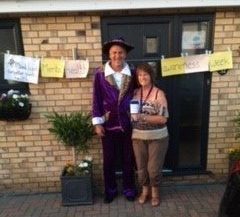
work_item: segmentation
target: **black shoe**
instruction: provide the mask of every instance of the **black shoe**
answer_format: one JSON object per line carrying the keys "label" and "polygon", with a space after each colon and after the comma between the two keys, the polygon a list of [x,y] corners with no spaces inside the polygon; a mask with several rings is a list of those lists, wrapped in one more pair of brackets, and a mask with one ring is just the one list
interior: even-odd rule
{"label": "black shoe", "polygon": [[114,199],[114,197],[113,196],[105,195],[104,199],[104,203],[109,204],[107,203],[111,203]]}
{"label": "black shoe", "polygon": [[135,196],[126,196],[126,199],[129,201],[134,201],[135,200]]}

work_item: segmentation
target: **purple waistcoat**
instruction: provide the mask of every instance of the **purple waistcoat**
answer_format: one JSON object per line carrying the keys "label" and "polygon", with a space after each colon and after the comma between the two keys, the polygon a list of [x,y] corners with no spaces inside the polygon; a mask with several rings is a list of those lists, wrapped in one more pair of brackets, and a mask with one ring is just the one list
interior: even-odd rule
{"label": "purple waistcoat", "polygon": [[93,100],[92,117],[105,117],[105,122],[103,125],[105,129],[113,131],[127,131],[131,129],[130,114],[129,110],[130,100],[132,99],[135,86],[136,86],[134,80],[135,72],[131,70],[132,76],[123,75],[123,79],[122,84],[120,90],[118,88],[112,75],[105,77],[104,73],[102,68],[97,68],[95,72],[94,86],[93,93]]}

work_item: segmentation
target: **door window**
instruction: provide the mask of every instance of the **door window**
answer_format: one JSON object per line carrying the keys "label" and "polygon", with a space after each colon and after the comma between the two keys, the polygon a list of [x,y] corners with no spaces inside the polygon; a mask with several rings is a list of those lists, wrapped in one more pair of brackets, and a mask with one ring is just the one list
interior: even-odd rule
{"label": "door window", "polygon": [[190,52],[190,54],[195,54],[197,50],[202,50],[206,49],[207,43],[207,38],[208,22],[192,22],[188,23],[184,23],[182,27],[182,51],[185,52]]}

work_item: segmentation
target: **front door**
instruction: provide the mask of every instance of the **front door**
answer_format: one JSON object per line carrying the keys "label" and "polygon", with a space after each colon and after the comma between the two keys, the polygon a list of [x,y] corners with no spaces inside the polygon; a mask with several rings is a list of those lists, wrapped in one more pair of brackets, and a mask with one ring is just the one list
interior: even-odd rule
{"label": "front door", "polygon": [[161,75],[160,59],[164,57],[176,57],[182,54],[187,55],[205,53],[206,50],[211,50],[212,25],[213,15],[190,15],[186,16],[174,15],[176,16],[134,17],[102,17],[102,40],[105,41],[121,36],[128,42],[136,48],[129,53],[127,61],[131,64],[136,65],[141,62],[147,62],[152,65],[155,71],[156,84],[165,91],[169,106],[169,114],[168,127],[170,136],[169,147],[165,162],[164,169],[164,173],[191,173],[204,172],[206,168],[207,145],[208,137],[208,125],[209,103],[211,77],[209,72],[163,77]]}

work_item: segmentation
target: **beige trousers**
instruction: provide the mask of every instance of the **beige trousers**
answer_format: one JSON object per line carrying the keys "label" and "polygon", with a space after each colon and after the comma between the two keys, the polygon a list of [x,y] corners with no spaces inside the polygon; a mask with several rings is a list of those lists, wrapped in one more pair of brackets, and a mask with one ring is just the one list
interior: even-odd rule
{"label": "beige trousers", "polygon": [[162,173],[162,169],[164,161],[168,146],[168,137],[165,138],[157,140],[145,140],[133,139],[133,146],[137,167],[137,171],[138,179],[140,186],[147,186],[158,187],[160,184]]}

